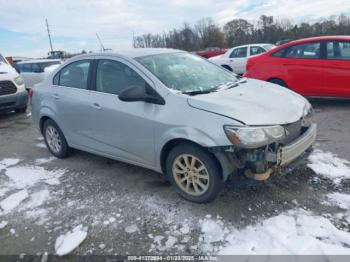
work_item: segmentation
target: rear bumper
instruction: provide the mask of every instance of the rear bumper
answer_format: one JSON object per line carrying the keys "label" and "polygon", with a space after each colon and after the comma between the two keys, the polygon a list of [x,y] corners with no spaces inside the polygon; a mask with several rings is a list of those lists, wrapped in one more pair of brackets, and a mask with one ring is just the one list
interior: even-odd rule
{"label": "rear bumper", "polygon": [[20,91],[14,94],[2,96],[0,96],[0,111],[9,111],[11,110],[24,108],[27,105],[28,101],[28,94],[26,90],[25,89],[22,91]]}

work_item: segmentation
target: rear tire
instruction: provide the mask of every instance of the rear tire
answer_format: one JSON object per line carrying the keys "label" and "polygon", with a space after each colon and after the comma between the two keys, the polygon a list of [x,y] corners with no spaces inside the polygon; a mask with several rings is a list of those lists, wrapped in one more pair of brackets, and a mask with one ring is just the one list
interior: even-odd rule
{"label": "rear tire", "polygon": [[166,161],[166,175],[177,193],[184,198],[190,201],[198,203],[206,203],[215,199],[223,186],[223,182],[221,169],[215,158],[202,148],[198,146],[190,144],[180,144],[171,150]]}
{"label": "rear tire", "polygon": [[43,134],[47,148],[48,148],[51,154],[58,158],[64,158],[68,156],[70,152],[70,149],[62,132],[58,126],[53,120],[49,119],[44,122],[43,130]]}
{"label": "rear tire", "polygon": [[288,85],[282,80],[277,78],[273,78],[273,79],[268,80],[268,82],[276,84],[286,88],[288,88]]}
{"label": "rear tire", "polygon": [[19,108],[15,109],[15,112],[18,113],[25,113],[27,109],[27,106],[26,106],[22,108]]}

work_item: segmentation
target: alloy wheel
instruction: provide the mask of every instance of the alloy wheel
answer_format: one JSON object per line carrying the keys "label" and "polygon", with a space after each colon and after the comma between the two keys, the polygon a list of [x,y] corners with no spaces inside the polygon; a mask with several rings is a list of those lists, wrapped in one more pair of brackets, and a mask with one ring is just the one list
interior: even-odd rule
{"label": "alloy wheel", "polygon": [[176,183],[179,188],[186,193],[195,196],[203,195],[208,189],[210,180],[209,174],[207,169],[201,160],[194,156],[189,154],[182,154],[177,157],[173,163],[172,170],[173,175]]}
{"label": "alloy wheel", "polygon": [[47,143],[50,148],[53,152],[58,153],[60,152],[62,147],[62,143],[58,130],[54,127],[50,125],[46,129],[46,137]]}

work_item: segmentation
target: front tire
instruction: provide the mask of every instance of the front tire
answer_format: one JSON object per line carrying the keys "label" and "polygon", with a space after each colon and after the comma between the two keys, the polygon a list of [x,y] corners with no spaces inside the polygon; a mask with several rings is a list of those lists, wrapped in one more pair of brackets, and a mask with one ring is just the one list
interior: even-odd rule
{"label": "front tire", "polygon": [[209,202],[215,199],[223,186],[223,182],[221,173],[221,169],[215,158],[202,148],[198,146],[190,144],[181,144],[172,149],[169,154],[166,161],[166,174],[169,180],[177,192],[184,198],[190,201],[198,203],[204,203]]}
{"label": "front tire", "polygon": [[49,119],[45,121],[43,128],[43,133],[46,145],[49,150],[55,157],[60,158],[64,158],[68,156],[70,151],[70,149],[62,132],[58,126],[55,122]]}

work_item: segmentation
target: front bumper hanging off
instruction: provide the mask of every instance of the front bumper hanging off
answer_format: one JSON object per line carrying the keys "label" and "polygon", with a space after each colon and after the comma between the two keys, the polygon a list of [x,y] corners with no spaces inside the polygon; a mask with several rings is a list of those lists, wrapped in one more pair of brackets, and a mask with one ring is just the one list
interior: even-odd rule
{"label": "front bumper hanging off", "polygon": [[302,127],[302,134],[297,139],[286,145],[277,147],[277,149],[273,152],[262,149],[255,149],[236,151],[234,147],[231,146],[227,147],[218,147],[210,148],[210,151],[214,153],[220,162],[223,169],[224,180],[232,173],[238,170],[244,170],[245,175],[256,180],[266,180],[273,174],[282,172],[293,167],[307,157],[307,153],[316,139],[317,129],[317,124],[312,124],[307,127]]}
{"label": "front bumper hanging off", "polygon": [[291,143],[285,146],[279,148],[277,155],[277,165],[281,166],[285,166],[292,162],[301,156],[307,149],[311,147],[314,142],[316,138],[317,130],[316,124],[312,124],[312,125],[308,127],[306,131],[297,139]]}

